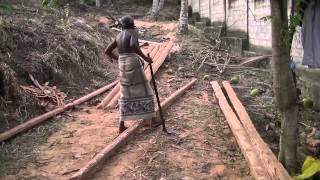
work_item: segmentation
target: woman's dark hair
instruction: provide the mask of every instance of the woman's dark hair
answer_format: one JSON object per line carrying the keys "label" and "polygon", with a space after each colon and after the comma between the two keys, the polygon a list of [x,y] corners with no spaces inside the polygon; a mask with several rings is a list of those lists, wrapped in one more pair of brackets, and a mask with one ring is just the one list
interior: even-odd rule
{"label": "woman's dark hair", "polygon": [[134,21],[133,17],[132,17],[128,15],[123,17],[122,17],[120,21],[122,28],[123,29],[133,29],[134,27]]}

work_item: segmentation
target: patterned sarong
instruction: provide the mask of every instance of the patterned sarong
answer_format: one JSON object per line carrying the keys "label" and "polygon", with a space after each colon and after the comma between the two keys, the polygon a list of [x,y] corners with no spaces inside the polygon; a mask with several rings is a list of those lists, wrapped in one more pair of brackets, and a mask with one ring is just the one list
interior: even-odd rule
{"label": "patterned sarong", "polygon": [[120,81],[120,92],[121,94],[119,102],[120,114],[120,121],[132,120],[145,119],[149,119],[156,116],[155,115],[154,96],[153,91],[149,83],[144,74],[143,62],[137,54],[133,53],[129,53],[125,54],[120,54],[119,59]]}

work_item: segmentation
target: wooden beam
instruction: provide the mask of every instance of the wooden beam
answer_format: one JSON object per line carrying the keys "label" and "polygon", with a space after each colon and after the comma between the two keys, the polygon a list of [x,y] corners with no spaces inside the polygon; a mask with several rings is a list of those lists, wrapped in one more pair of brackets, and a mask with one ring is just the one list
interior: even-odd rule
{"label": "wooden beam", "polygon": [[219,82],[213,81],[211,84],[214,91],[214,95],[218,101],[219,105],[221,109],[224,114],[228,124],[235,137],[240,148],[248,163],[250,170],[251,174],[255,179],[264,180],[270,180],[271,178],[268,174],[267,172],[264,168],[260,158],[258,156],[254,148],[253,147],[248,135],[242,126],[239,120],[228,103],[218,83]]}
{"label": "wooden beam", "polygon": [[0,142],[8,139],[14,136],[31,128],[55,116],[64,112],[69,109],[70,109],[75,106],[87,101],[92,98],[110,89],[116,84],[119,82],[117,81],[114,82],[103,87],[91,93],[61,107],[60,107],[48,112],[41,115],[25,122],[1,134],[0,135]]}
{"label": "wooden beam", "polygon": [[223,85],[238,116],[240,121],[248,134],[250,134],[250,136],[249,137],[260,158],[262,161],[272,179],[288,180],[292,179],[286,170],[278,160],[266,143],[263,140],[260,136],[250,118],[246,110],[239,99],[238,98],[232,87],[230,83],[224,80]]}

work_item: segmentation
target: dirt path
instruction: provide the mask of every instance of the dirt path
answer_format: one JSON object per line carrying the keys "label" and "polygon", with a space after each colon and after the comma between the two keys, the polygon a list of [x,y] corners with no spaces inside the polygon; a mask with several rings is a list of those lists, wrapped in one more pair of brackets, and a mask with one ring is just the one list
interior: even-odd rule
{"label": "dirt path", "polygon": [[[142,128],[118,153],[105,164],[103,169],[94,175],[93,179],[216,179],[252,179],[245,161],[227,124],[217,105],[213,103],[212,91],[208,81],[199,81],[196,86],[166,111],[166,119],[169,127],[175,131],[175,135],[169,136],[164,135],[160,129]],[[39,147],[37,155],[34,160],[29,162],[15,175],[4,176],[4,179],[66,179],[79,169],[117,136],[118,124],[118,110],[99,110],[89,103],[82,106],[73,112],[69,113],[69,118],[59,130],[50,135],[46,142]],[[190,79],[190,75],[178,72],[178,68],[189,69],[188,64],[181,64],[171,57],[163,64],[158,73],[157,78],[161,99],[167,97],[176,90],[186,84]],[[167,27],[167,37],[173,37],[174,26],[172,22],[168,26],[161,24]],[[129,127],[132,122],[127,124]]]}
{"label": "dirt path", "polygon": [[[197,86],[185,95],[166,112],[166,118],[169,127],[177,133],[172,136],[167,136],[162,133],[161,128],[154,130],[147,127],[140,130],[138,134],[130,140],[129,144],[123,147],[118,154],[105,164],[103,169],[96,174],[92,179],[198,179],[251,179],[247,165],[236,144],[236,142],[232,135],[218,106],[212,103],[212,92],[207,82],[199,82]],[[118,114],[116,111],[112,111],[106,112],[92,108],[86,107],[79,111],[72,113],[73,120],[69,121],[63,129],[50,136],[47,143],[41,146],[40,153],[35,162],[29,163],[26,169],[22,169],[17,176],[10,176],[5,179],[27,178],[32,179],[65,179],[91,159],[94,155],[117,136]],[[163,71],[158,75],[161,92],[162,97],[184,84],[189,80],[177,77],[173,80],[167,80],[172,76]]]}
{"label": "dirt path", "polygon": [[175,129],[176,135],[170,136],[164,135],[160,128],[155,131],[151,131],[147,129],[141,130],[135,138],[131,140],[129,144],[121,149],[119,153],[110,160],[99,173],[95,175],[93,179],[192,179],[251,179],[246,163],[238,148],[234,139],[218,107],[212,103],[211,91],[207,91],[205,86],[198,84],[197,87],[190,91],[167,111],[166,119],[169,127]]}

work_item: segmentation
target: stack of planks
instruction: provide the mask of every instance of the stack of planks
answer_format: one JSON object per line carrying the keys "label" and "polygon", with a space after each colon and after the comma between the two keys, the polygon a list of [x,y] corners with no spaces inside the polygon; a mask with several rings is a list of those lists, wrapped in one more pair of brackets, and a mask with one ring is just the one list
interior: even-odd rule
{"label": "stack of planks", "polygon": [[255,179],[274,180],[288,180],[292,179],[286,170],[282,165],[277,159],[271,150],[266,143],[265,143],[256,130],[249,116],[244,107],[238,98],[232,87],[229,82],[225,81],[222,83],[225,90],[226,94],[229,98],[231,104],[229,104],[218,82],[214,81],[211,84],[214,91],[214,95],[218,101],[218,103],[236,139],[239,146],[247,161],[250,168],[251,174]]}
{"label": "stack of planks", "polygon": [[[170,41],[162,44],[151,45],[148,49],[144,50],[143,50],[145,54],[150,54],[150,56],[153,60],[152,68],[153,68],[155,74],[165,60],[168,55],[173,47],[174,43],[173,41]],[[98,108],[115,108],[117,104],[120,97],[120,83],[118,83],[113,89],[103,100],[97,107]],[[144,71],[146,75],[147,80],[150,81],[152,77],[151,76],[150,71],[148,67],[148,64],[145,64]]]}

